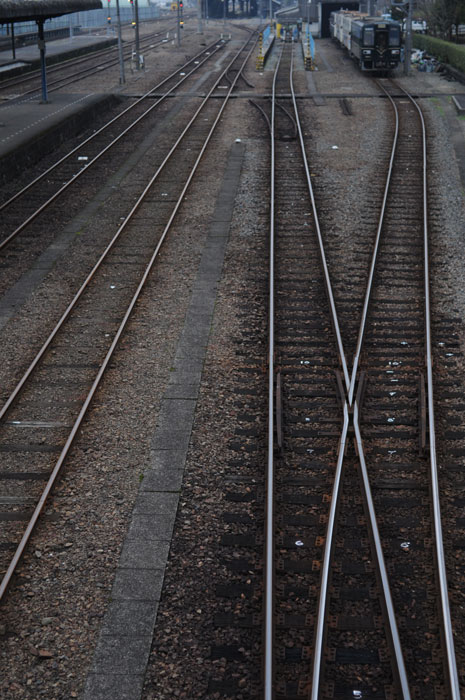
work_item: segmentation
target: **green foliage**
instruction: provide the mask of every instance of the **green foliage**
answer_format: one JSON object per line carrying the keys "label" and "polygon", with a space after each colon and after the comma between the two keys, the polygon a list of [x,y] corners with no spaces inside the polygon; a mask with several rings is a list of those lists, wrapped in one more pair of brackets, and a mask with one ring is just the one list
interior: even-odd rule
{"label": "green foliage", "polygon": [[458,37],[454,35],[454,27],[463,23],[465,14],[465,0],[417,0],[417,10],[423,18],[427,21],[428,29],[428,33],[436,37],[451,41],[455,39],[456,42]]}
{"label": "green foliage", "polygon": [[413,33],[413,47],[423,50],[434,56],[440,61],[448,64],[465,73],[465,45],[459,45],[426,35]]}

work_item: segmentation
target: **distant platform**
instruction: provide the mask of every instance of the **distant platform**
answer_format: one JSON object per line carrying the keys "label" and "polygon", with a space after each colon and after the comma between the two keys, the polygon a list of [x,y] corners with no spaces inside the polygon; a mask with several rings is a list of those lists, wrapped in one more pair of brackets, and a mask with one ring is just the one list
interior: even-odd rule
{"label": "distant platform", "polygon": [[[117,40],[116,34],[103,32],[99,35],[79,34],[67,38],[51,40],[46,43],[46,62],[54,63],[62,57],[71,57],[116,44]],[[0,79],[6,78],[9,72],[13,75],[33,67],[40,67],[40,52],[37,44],[15,48],[15,59],[10,49],[0,51]]]}
{"label": "distant platform", "polygon": [[98,113],[117,103],[119,98],[111,94],[96,94],[78,95],[54,93],[47,104],[40,103],[40,97],[22,101],[4,102],[0,105],[0,182],[15,176],[22,170],[37,161],[64,139],[72,136],[84,129]]}

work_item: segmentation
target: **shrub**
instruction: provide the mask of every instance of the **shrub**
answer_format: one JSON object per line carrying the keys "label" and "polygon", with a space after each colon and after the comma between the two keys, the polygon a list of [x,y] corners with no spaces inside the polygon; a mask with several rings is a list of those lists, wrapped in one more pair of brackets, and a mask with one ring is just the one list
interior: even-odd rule
{"label": "shrub", "polygon": [[465,46],[451,43],[431,36],[413,33],[413,46],[435,56],[441,62],[446,63],[459,70],[465,73]]}

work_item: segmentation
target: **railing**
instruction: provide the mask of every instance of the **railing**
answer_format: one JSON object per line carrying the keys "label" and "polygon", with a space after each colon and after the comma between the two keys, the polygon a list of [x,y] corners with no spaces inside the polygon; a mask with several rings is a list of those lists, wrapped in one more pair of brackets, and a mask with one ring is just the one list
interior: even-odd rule
{"label": "railing", "polygon": [[302,35],[302,47],[303,51],[304,65],[306,70],[314,70],[315,47],[314,40],[312,34],[311,34],[309,25],[307,25],[307,29]]}

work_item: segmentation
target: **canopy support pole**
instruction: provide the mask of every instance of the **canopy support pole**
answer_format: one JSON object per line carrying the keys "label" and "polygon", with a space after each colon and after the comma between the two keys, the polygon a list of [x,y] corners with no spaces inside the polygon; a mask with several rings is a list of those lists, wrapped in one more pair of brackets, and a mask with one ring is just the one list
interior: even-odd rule
{"label": "canopy support pole", "polygon": [[48,103],[47,88],[46,68],[45,53],[46,51],[44,33],[44,20],[41,19],[36,20],[38,27],[38,45],[40,53],[41,72],[42,84],[42,103]]}
{"label": "canopy support pole", "polygon": [[14,22],[13,21],[11,24],[11,30],[12,50],[12,57],[15,61],[16,58],[15,43]]}

